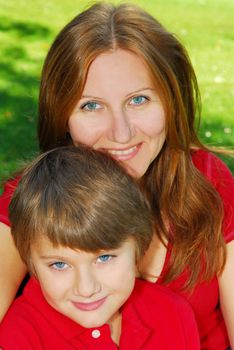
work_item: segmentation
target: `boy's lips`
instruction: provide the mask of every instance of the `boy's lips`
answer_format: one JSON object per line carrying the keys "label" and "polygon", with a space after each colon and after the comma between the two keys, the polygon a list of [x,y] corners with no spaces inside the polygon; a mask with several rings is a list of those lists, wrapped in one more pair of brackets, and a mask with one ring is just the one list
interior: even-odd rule
{"label": "boy's lips", "polygon": [[105,297],[103,298],[93,302],[72,302],[74,306],[78,309],[82,311],[92,311],[97,309],[106,301],[107,297]]}

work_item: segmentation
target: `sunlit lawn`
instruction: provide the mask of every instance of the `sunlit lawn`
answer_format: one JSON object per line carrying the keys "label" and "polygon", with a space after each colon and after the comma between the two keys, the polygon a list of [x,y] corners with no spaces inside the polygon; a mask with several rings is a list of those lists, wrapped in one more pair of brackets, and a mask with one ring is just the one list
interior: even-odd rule
{"label": "sunlit lawn", "polygon": [[[36,125],[38,88],[42,63],[50,44],[58,30],[81,10],[85,8],[90,1],[58,0],[49,0],[45,1],[37,0],[0,0],[0,160],[0,180],[7,177],[20,166],[22,160],[28,159],[37,153]],[[234,77],[233,73],[234,51],[234,39],[233,22],[234,4],[233,0],[166,0],[143,1],[139,0],[131,2],[142,6],[158,18],[165,26],[176,34],[186,46],[196,70],[202,94],[203,108],[200,136],[205,143],[221,146],[233,147],[234,123]],[[227,162],[234,172],[233,159],[228,159]]]}

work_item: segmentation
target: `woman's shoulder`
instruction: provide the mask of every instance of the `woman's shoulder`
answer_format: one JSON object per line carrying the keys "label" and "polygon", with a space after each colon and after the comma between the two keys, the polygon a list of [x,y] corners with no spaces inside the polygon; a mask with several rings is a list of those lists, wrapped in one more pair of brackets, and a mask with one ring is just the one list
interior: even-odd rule
{"label": "woman's shoulder", "polygon": [[234,205],[234,199],[233,195],[234,191],[234,178],[230,170],[222,160],[212,153],[202,150],[197,150],[192,153],[192,160],[195,166],[213,185],[219,193],[224,202],[224,204],[228,202]]}
{"label": "woman's shoulder", "polygon": [[196,150],[192,151],[192,160],[197,169],[206,176],[209,180],[213,182],[217,182],[220,180],[229,181],[233,181],[233,177],[231,171],[221,159],[211,152],[205,150],[199,149],[200,150]]}
{"label": "woman's shoulder", "polygon": [[222,160],[212,153],[204,150],[197,150],[192,152],[192,160],[197,169],[210,181],[216,190],[219,194],[223,202],[224,212],[223,229],[225,240],[228,243],[234,239],[234,195],[233,197],[234,189],[234,178],[230,170]]}
{"label": "woman's shoulder", "polygon": [[10,203],[10,201],[15,190],[19,181],[19,176],[16,177],[12,179],[10,179],[4,184],[2,196],[1,194],[0,199],[0,221],[8,226],[10,226],[10,224],[8,216],[8,207]]}

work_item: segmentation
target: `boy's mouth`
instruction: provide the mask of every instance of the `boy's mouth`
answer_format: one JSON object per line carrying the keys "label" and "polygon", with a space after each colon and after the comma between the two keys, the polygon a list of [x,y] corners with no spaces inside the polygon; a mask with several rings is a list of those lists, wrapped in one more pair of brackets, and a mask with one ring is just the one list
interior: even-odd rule
{"label": "boy's mouth", "polygon": [[103,298],[93,302],[72,302],[73,305],[78,309],[82,311],[92,311],[98,309],[106,301],[107,297],[107,296]]}

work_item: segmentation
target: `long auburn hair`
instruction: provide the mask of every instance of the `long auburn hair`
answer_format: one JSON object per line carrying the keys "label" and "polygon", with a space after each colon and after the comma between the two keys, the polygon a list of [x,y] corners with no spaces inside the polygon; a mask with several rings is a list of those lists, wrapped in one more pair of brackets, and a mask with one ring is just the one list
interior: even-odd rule
{"label": "long auburn hair", "polygon": [[[186,269],[190,272],[186,287],[192,288],[198,280],[208,280],[222,271],[226,256],[225,245],[221,231],[223,211],[221,199],[214,188],[194,166],[191,159],[191,154],[195,148],[205,148],[199,140],[196,131],[196,123],[200,117],[200,97],[195,74],[186,50],[179,41],[148,13],[136,6],[123,4],[116,6],[105,3],[97,3],[76,17],[61,30],[49,51],[43,68],[39,101],[39,117],[38,132],[41,151],[72,143],[67,126],[68,120],[82,93],[90,65],[97,56],[109,50],[122,49],[131,51],[143,59],[147,66],[164,107],[166,122],[166,139],[162,149],[141,180],[141,185],[149,200],[154,212],[156,233],[161,240],[166,239],[173,248],[167,272],[163,277],[165,283],[174,279]],[[168,230],[168,222],[172,224]]]}

